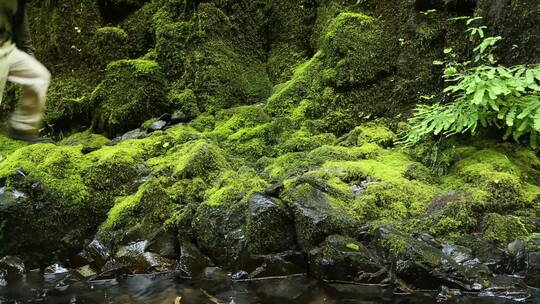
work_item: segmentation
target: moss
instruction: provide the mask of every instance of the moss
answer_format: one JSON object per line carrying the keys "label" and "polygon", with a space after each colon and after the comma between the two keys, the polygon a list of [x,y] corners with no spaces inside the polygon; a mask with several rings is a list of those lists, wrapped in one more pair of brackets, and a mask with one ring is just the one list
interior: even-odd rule
{"label": "moss", "polygon": [[521,169],[513,163],[508,156],[503,153],[493,150],[480,150],[457,162],[455,166],[457,174],[466,182],[473,183],[478,187],[490,193],[492,203],[490,207],[493,211],[506,211],[515,210],[524,207],[526,203],[523,188],[523,182],[521,179]]}
{"label": "moss", "polygon": [[101,225],[98,234],[98,238],[111,244],[116,245],[120,242],[143,239],[155,230],[160,228],[173,214],[181,209],[179,202],[174,200],[166,188],[170,185],[170,181],[166,178],[162,177],[148,180],[134,195],[117,198],[114,206],[108,213],[106,221]]}
{"label": "moss", "polygon": [[58,143],[61,145],[73,146],[82,145],[84,150],[92,150],[99,149],[111,141],[102,135],[96,134],[91,133],[91,129],[83,132],[75,133],[63,139]]}
{"label": "moss", "polygon": [[128,153],[122,150],[104,154],[90,154],[89,158],[93,163],[83,170],[82,175],[85,185],[93,189],[101,192],[105,192],[111,196],[117,196],[126,195],[132,192],[134,187],[134,181],[139,177],[143,170],[141,167],[142,162],[136,159]]}
{"label": "moss", "polygon": [[70,70],[73,68],[81,68],[89,71],[93,68],[87,68],[86,64],[92,64],[95,57],[90,55],[92,49],[89,45],[96,30],[101,26],[102,20],[98,2],[91,0],[84,0],[70,3],[64,2],[37,2],[30,4],[28,8],[30,24],[32,25],[32,38],[37,49],[37,53],[41,59],[50,62],[54,61],[53,72],[60,70]]}
{"label": "moss", "polygon": [[151,118],[142,123],[140,127],[141,130],[147,131],[153,123],[159,121],[159,118]]}
{"label": "moss", "polygon": [[483,221],[484,230],[483,231],[484,237],[485,239],[494,241],[502,245],[505,245],[515,240],[521,239],[525,239],[529,234],[520,218],[513,216],[505,216],[495,213],[491,213],[486,215]]}
{"label": "moss", "polygon": [[440,196],[435,197],[431,202],[427,210],[427,217],[421,217],[415,222],[410,224],[410,229],[418,229],[421,231],[427,231],[435,237],[455,241],[460,237],[477,231],[479,226],[482,214],[485,210],[488,196],[485,192],[467,188],[468,192],[464,189],[460,189],[462,192],[452,191]]}
{"label": "moss", "polygon": [[215,146],[203,140],[193,142],[189,142],[174,147],[163,156],[151,159],[147,163],[154,174],[158,176],[163,175],[170,175],[179,178],[189,178],[200,177],[208,181],[212,180],[218,174],[223,170],[228,168],[229,166],[223,152]]}
{"label": "moss", "polygon": [[175,109],[183,114],[187,119],[191,119],[195,118],[201,114],[197,102],[197,97],[193,91],[188,89],[182,91],[174,90],[170,91],[168,97],[169,103],[173,105]]}
{"label": "moss", "polygon": [[138,127],[141,123],[150,118],[161,115],[170,108],[165,99],[166,83],[160,67],[156,62],[145,60],[120,60],[112,63],[107,66],[106,75],[104,80],[99,85],[92,94],[91,101],[95,107],[96,113],[94,117],[94,124],[97,130],[113,135]]}
{"label": "moss", "polygon": [[92,83],[78,77],[53,78],[52,82],[47,95],[47,106],[45,112],[44,121],[47,128],[52,131],[56,132],[79,126],[88,126],[90,123],[90,117],[89,98],[92,91]]}
{"label": "moss", "polygon": [[[362,14],[348,13],[342,13],[331,22],[326,31],[321,48],[310,60],[298,66],[289,82],[278,85],[269,99],[267,107],[270,112],[277,115],[285,115],[292,112],[303,100],[307,100],[306,118],[319,121],[320,128],[340,135],[349,131],[363,120],[381,112],[376,105],[384,88],[375,86],[361,87],[368,83],[375,82],[390,71],[390,58],[393,54],[391,44],[382,22],[376,19]],[[390,49],[382,54],[379,49]]]}
{"label": "moss", "polygon": [[306,179],[300,179],[287,186],[282,196],[284,200],[290,204],[293,209],[294,213],[296,233],[300,247],[306,252],[316,247],[328,236],[334,234],[338,234],[348,236],[353,236],[355,230],[360,223],[357,215],[352,209],[350,205],[350,201],[340,197],[340,189],[335,188],[335,184],[327,183],[324,180],[315,178],[310,178]]}
{"label": "moss", "polygon": [[268,96],[271,85],[260,53],[263,43],[258,34],[263,24],[254,21],[263,17],[258,10],[259,3],[251,2],[242,7],[233,5],[228,7],[226,3],[201,3],[194,6],[169,1],[153,16],[156,30],[156,50],[158,60],[170,78],[178,79],[177,87],[191,89],[197,97],[199,110],[213,112],[236,105],[249,104],[264,100]]}
{"label": "moss", "polygon": [[91,51],[91,55],[95,57],[95,61],[98,66],[104,67],[110,62],[122,59],[126,59],[128,55],[127,53],[128,43],[128,35],[123,29],[116,27],[103,27],[96,30],[90,44],[92,48]]}
{"label": "moss", "polygon": [[238,172],[230,171],[224,171],[219,178],[207,192],[205,195],[205,203],[212,206],[234,204],[240,202],[246,202],[253,193],[263,191],[267,185],[267,183],[256,175],[255,170],[244,168]]}
{"label": "moss", "polygon": [[347,135],[344,141],[346,143],[354,145],[361,146],[368,143],[372,143],[377,144],[383,147],[392,147],[394,143],[397,139],[396,135],[386,127],[375,123],[366,123],[356,128]]}
{"label": "moss", "polygon": [[25,142],[16,140],[0,135],[0,151],[1,161],[5,160],[8,156],[17,150],[27,145]]}
{"label": "moss", "polygon": [[60,147],[50,144],[41,144],[39,145],[31,145],[17,150],[6,160],[0,163],[0,178],[7,178],[7,185],[14,187],[23,187],[25,186],[18,177],[22,175],[18,172],[25,172],[24,175],[30,179],[38,181],[45,187],[50,199],[57,200],[59,204],[71,205],[85,203],[90,195],[90,191],[84,184],[83,179],[80,174],[83,168],[89,164],[83,157],[78,147]]}
{"label": "moss", "polygon": [[310,151],[314,149],[322,146],[326,144],[331,144],[336,141],[336,137],[332,134],[313,134],[305,129],[301,129],[286,137],[287,138],[283,143],[279,144],[277,148],[280,153]]}

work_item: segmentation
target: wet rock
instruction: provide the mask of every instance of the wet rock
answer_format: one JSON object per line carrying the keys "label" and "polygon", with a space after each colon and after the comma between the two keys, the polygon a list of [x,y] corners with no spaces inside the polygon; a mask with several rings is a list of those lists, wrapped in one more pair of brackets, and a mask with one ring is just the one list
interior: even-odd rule
{"label": "wet rock", "polygon": [[85,265],[74,270],[78,275],[86,280],[89,280],[94,278],[97,276],[97,272],[89,265]]}
{"label": "wet rock", "polygon": [[93,240],[84,247],[82,251],[75,255],[70,257],[63,261],[67,267],[74,268],[81,267],[87,265],[91,265],[95,269],[99,269],[104,266],[111,256],[108,248],[98,240]]}
{"label": "wet rock", "polygon": [[158,131],[159,130],[163,130],[167,124],[167,122],[163,120],[159,120],[154,122],[149,126],[149,127],[147,131],[150,132]]}
{"label": "wet rock", "polygon": [[192,223],[198,248],[206,254],[217,264],[232,270],[241,270],[241,267],[249,257],[248,247],[246,233],[246,224],[247,204],[243,203],[233,203],[230,205],[218,205],[214,206],[206,204],[200,204],[196,212],[196,215]]}
{"label": "wet rock", "polygon": [[170,122],[172,124],[177,124],[187,122],[191,121],[190,120],[190,118],[182,111],[177,111],[172,114]]}
{"label": "wet rock", "polygon": [[525,275],[527,268],[527,253],[526,242],[518,240],[511,243],[507,245],[508,258],[506,266],[506,273],[516,275]]}
{"label": "wet rock", "polygon": [[397,277],[411,286],[422,289],[437,289],[441,286],[446,286],[455,289],[472,290],[472,286],[476,283],[483,284],[491,278],[493,274],[488,268],[477,260],[473,259],[471,261],[470,251],[458,246],[447,245],[440,249],[422,240],[391,229],[382,228],[378,230],[379,244],[389,252],[395,255],[396,273]]}
{"label": "wet rock", "polygon": [[483,297],[494,297],[510,299],[510,300],[518,302],[523,302],[531,297],[531,292],[527,286],[524,282],[515,277],[504,275],[497,275],[489,278],[489,282],[487,284],[486,288],[478,293],[478,296]]}
{"label": "wet rock", "polygon": [[115,256],[123,264],[134,273],[147,274],[145,273],[159,272],[169,270],[172,268],[173,262],[170,260],[160,256],[157,254],[144,251],[147,247],[148,241],[141,241],[129,245],[120,247]]}
{"label": "wet rock", "polygon": [[159,118],[160,121],[164,121],[168,123],[170,122],[172,118],[172,114],[168,113],[164,113],[166,114],[161,115]]}
{"label": "wet rock", "polygon": [[540,288],[540,236],[532,239],[530,246],[530,250],[527,255],[527,264],[526,281],[529,285]]}
{"label": "wet rock", "polygon": [[0,260],[0,286],[5,285],[9,283],[17,281],[23,278],[25,274],[26,270],[24,263],[20,258],[12,256],[6,256]]}
{"label": "wet rock", "polygon": [[174,259],[178,258],[178,251],[177,249],[179,245],[176,235],[174,233],[161,229],[154,233],[154,234],[151,238],[147,246],[146,250],[157,254],[163,257],[170,259]]}
{"label": "wet rock", "polygon": [[443,253],[448,256],[452,259],[457,263],[461,264],[465,262],[473,259],[472,252],[473,251],[469,248],[462,246],[453,245],[449,244],[444,244],[442,250]]}
{"label": "wet rock", "polygon": [[451,289],[445,286],[442,286],[436,298],[437,302],[445,302],[450,300],[453,298],[458,297],[462,295],[461,291],[457,289]]}
{"label": "wet rock", "polygon": [[261,278],[274,277],[287,276],[301,274],[305,274],[307,271],[307,262],[303,253],[294,251],[289,251],[278,254],[266,255],[256,255],[251,257],[259,266],[249,274],[249,278]]}
{"label": "wet rock", "polygon": [[294,246],[294,228],[292,224],[291,217],[283,202],[277,199],[273,199],[261,194],[255,193],[251,198],[249,204],[249,210],[246,229],[246,235],[248,242],[248,246],[250,253],[259,254],[285,251]]}
{"label": "wet rock", "polygon": [[271,197],[279,197],[280,193],[284,190],[284,185],[282,182],[278,182],[273,184],[265,190],[265,194]]}
{"label": "wet rock", "polygon": [[218,267],[206,267],[203,271],[201,277],[201,279],[207,280],[220,281],[225,281],[230,279],[227,273],[222,268]]}
{"label": "wet rock", "polygon": [[293,194],[294,200],[292,204],[295,225],[298,242],[301,248],[306,252],[310,251],[323,241],[327,236],[335,234],[352,235],[356,227],[360,227],[358,221],[347,213],[347,211],[336,205],[331,203],[331,199],[326,193],[307,184],[305,184],[296,188],[297,193]]}
{"label": "wet rock", "polygon": [[108,146],[112,146],[116,145],[121,142],[132,139],[139,139],[147,137],[148,135],[146,132],[140,129],[135,129],[126,133],[121,136],[115,138],[108,143],[107,144]]}
{"label": "wet rock", "polygon": [[189,242],[185,241],[186,242],[182,242],[180,259],[179,259],[177,267],[181,274],[183,276],[191,278],[198,278],[202,277],[206,268],[209,267],[215,266],[213,262],[205,255],[200,252],[196,246]]}
{"label": "wet rock", "polygon": [[49,266],[44,270],[44,274],[58,274],[65,273],[69,272],[69,269],[63,267],[62,265],[58,264],[54,264]]}
{"label": "wet rock", "polygon": [[245,271],[239,271],[231,276],[231,279],[234,280],[244,280],[249,278],[249,273]]}
{"label": "wet rock", "polygon": [[387,277],[387,272],[382,262],[378,257],[362,244],[351,238],[337,235],[331,235],[323,242],[319,248],[310,251],[309,256],[309,267],[312,275],[317,278],[322,280],[360,282],[367,283],[380,283]]}
{"label": "wet rock", "polygon": [[128,267],[128,266],[114,259],[110,259],[100,270],[99,274],[96,279],[110,279],[117,278],[124,275],[131,274],[132,274],[132,272]]}

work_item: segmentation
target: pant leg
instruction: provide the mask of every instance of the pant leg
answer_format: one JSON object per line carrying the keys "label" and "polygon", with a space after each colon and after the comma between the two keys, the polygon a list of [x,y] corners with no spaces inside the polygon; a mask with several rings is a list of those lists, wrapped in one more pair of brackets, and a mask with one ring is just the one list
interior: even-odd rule
{"label": "pant leg", "polygon": [[47,68],[33,57],[16,48],[10,55],[9,60],[9,66],[8,81],[22,85],[22,93],[20,105],[12,115],[10,122],[11,127],[18,130],[27,131],[36,131],[41,127],[45,104],[47,90],[49,85],[51,76]]}
{"label": "pant leg", "polygon": [[5,49],[2,47],[0,47],[0,105],[2,101],[4,93],[5,86],[8,78],[8,74],[10,65],[9,56],[10,58],[9,53],[1,52]]}

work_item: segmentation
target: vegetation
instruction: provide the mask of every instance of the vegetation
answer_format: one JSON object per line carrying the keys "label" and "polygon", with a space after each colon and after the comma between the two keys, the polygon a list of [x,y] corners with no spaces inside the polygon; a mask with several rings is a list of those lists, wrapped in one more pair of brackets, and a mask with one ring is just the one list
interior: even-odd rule
{"label": "vegetation", "polygon": [[[493,51],[502,37],[484,37],[485,26],[468,28],[472,42],[480,39],[478,45],[473,49],[474,55],[473,60],[462,62],[455,61],[456,56],[451,48],[444,50],[450,60],[445,62],[435,61],[436,65],[444,65],[444,79],[451,83],[443,92],[448,94],[454,101],[449,104],[420,105],[416,108],[414,116],[410,119],[411,129],[404,142],[410,145],[415,144],[427,135],[436,135],[443,134],[448,136],[470,132],[476,134],[479,128],[495,127],[506,130],[503,138],[511,137],[517,141],[524,135],[528,135],[531,147],[536,148],[540,129],[540,65],[506,67],[502,65],[497,65]],[[482,18],[474,18],[467,21],[468,25]]]}

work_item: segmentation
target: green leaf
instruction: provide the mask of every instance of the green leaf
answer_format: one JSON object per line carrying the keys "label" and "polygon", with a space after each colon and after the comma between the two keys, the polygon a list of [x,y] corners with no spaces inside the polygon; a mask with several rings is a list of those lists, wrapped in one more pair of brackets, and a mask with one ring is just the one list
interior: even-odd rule
{"label": "green leaf", "polygon": [[484,95],[486,91],[486,89],[484,88],[477,90],[474,95],[472,102],[477,105],[483,104],[484,99]]}
{"label": "green leaf", "polygon": [[346,245],[347,248],[358,251],[360,248],[360,246],[356,244],[352,243],[350,243]]}

